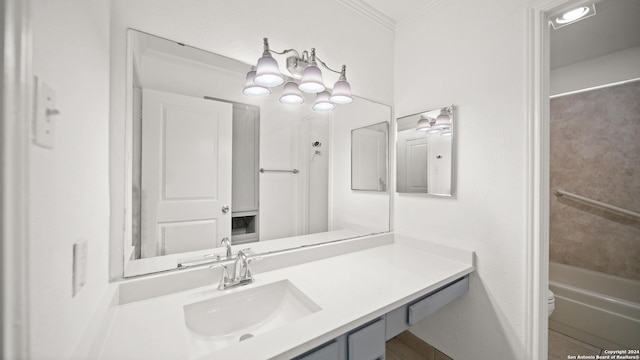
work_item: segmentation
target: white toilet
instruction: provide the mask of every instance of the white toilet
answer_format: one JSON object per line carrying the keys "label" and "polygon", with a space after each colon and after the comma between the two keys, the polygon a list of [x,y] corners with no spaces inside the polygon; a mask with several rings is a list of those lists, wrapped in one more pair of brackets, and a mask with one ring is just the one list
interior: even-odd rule
{"label": "white toilet", "polygon": [[555,308],[555,298],[554,294],[551,290],[547,290],[548,309],[548,316],[550,316],[554,310]]}

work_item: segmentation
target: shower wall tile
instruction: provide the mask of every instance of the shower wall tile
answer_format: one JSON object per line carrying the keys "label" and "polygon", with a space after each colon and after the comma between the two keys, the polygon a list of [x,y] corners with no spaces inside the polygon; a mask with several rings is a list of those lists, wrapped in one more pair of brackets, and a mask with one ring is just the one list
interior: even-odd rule
{"label": "shower wall tile", "polygon": [[[551,144],[550,183],[552,193],[558,188],[623,208],[640,212],[640,80],[629,83],[551,99]],[[640,280],[640,221],[565,198],[552,195],[550,200],[550,260],[557,262],[628,278]]]}

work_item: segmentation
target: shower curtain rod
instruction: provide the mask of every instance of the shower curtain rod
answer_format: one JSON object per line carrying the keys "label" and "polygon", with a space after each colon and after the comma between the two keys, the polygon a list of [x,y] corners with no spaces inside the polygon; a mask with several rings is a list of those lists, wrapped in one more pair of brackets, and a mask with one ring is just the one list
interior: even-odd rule
{"label": "shower curtain rod", "polygon": [[636,220],[640,220],[640,213],[633,211],[625,209],[612,205],[599,201],[595,200],[560,189],[555,189],[554,194],[559,197],[562,196],[566,196],[583,202],[601,207],[609,210],[627,215],[632,217],[636,219]]}

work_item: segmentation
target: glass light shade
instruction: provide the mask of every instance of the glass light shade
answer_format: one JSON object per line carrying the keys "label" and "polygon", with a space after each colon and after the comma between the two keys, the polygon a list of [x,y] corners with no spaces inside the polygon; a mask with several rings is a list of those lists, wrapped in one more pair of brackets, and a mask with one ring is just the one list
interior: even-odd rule
{"label": "glass light shade", "polygon": [[449,115],[443,112],[436,119],[436,121],[433,127],[438,129],[442,129],[451,127],[451,121]]}
{"label": "glass light shade", "polygon": [[442,131],[441,136],[450,137],[452,136],[452,132],[451,128],[449,128]]}
{"label": "glass light shade", "polygon": [[317,66],[313,65],[308,65],[304,70],[300,85],[297,87],[302,91],[309,93],[319,93],[325,91],[325,87],[323,83],[322,74],[320,70]]}
{"label": "glass light shade", "polygon": [[334,104],[330,102],[330,95],[327,91],[323,91],[323,92],[318,93],[316,100],[316,101],[313,106],[313,109],[317,111],[331,111],[335,109],[335,105]]}
{"label": "glass light shade", "polygon": [[300,104],[304,102],[304,99],[301,94],[296,83],[290,81],[285,84],[283,89],[283,93],[280,98],[280,102],[284,104]]}
{"label": "glass light shade", "polygon": [[416,131],[423,131],[425,132],[431,129],[431,125],[429,121],[429,118],[425,116],[421,116],[417,123]]}
{"label": "glass light shade", "polygon": [[283,77],[279,70],[279,67],[276,60],[271,56],[264,55],[258,60],[255,79],[254,80],[255,84],[267,87],[272,87],[281,85],[284,81]]}
{"label": "glass light shade", "polygon": [[251,71],[247,73],[245,86],[243,90],[243,93],[248,96],[261,96],[268,95],[272,92],[268,88],[254,84],[254,79],[257,71]]}
{"label": "glass light shade", "polygon": [[335,83],[330,100],[331,102],[339,104],[347,104],[353,102],[353,99],[351,95],[351,88],[349,83],[345,80],[340,80]]}

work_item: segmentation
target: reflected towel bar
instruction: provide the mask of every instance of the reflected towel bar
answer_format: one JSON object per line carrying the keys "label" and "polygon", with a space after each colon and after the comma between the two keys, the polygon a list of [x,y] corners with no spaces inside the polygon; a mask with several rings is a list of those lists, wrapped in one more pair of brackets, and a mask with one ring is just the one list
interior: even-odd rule
{"label": "reflected towel bar", "polygon": [[270,169],[272,170],[261,168],[259,169],[260,173],[271,172],[283,172],[287,173],[289,172],[295,174],[299,173],[299,171],[298,169],[286,170]]}
{"label": "reflected towel bar", "polygon": [[632,217],[640,221],[640,213],[622,208],[602,202],[595,200],[582,196],[565,191],[561,189],[555,189],[554,194],[559,197],[562,196],[566,196],[570,198],[578,200],[583,202],[601,207],[609,210],[627,215]]}

